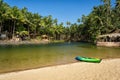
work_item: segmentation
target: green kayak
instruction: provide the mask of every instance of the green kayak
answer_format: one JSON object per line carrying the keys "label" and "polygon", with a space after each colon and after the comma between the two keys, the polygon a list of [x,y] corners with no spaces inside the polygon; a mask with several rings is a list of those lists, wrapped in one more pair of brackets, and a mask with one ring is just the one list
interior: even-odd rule
{"label": "green kayak", "polygon": [[91,58],[85,57],[77,56],[75,59],[79,61],[89,62],[100,63],[102,59],[95,58]]}

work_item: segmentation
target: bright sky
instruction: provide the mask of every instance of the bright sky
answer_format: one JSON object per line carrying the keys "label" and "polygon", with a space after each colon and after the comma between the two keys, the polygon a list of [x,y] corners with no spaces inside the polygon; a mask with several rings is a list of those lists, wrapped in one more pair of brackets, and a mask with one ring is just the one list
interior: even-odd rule
{"label": "bright sky", "polygon": [[[67,23],[65,22],[70,21],[72,23],[76,22],[79,17],[80,19],[83,14],[86,15],[88,15],[92,10],[94,5],[95,6],[102,4],[103,3],[99,0],[3,0],[6,2],[11,6],[16,6],[20,8],[27,7],[28,9],[28,11],[30,11],[34,13],[37,13],[37,11],[40,15],[45,16],[52,15],[53,18],[57,18],[58,20],[58,22],[62,22]],[[112,2],[112,6],[115,2],[115,0],[111,0]]]}

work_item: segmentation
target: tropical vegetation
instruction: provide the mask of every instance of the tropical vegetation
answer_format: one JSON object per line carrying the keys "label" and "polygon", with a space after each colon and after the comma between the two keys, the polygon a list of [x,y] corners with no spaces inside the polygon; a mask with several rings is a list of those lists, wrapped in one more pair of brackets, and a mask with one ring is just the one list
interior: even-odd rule
{"label": "tropical vegetation", "polygon": [[[62,22],[58,24],[58,20],[57,19],[53,19],[51,15],[45,16],[43,16],[38,13],[33,13],[31,12],[25,7],[21,9],[20,9],[16,6],[10,7],[12,6],[10,6],[2,0],[0,0],[0,34],[7,34],[8,38],[8,39],[12,39],[16,37],[18,37],[22,39],[22,40],[29,39],[34,39],[39,36],[44,35],[50,36],[49,37],[49,39],[57,40],[76,41],[80,41],[95,42],[98,35],[110,33],[114,32],[116,30],[120,29],[120,0],[116,0],[116,2],[114,6],[111,5],[111,0],[99,0],[103,2],[101,5],[95,6],[93,8],[92,12],[88,15],[87,16],[83,15],[82,18],[78,18],[76,21],[76,23],[74,23],[67,21],[66,23],[66,27]],[[26,37],[28,38],[23,38]]]}

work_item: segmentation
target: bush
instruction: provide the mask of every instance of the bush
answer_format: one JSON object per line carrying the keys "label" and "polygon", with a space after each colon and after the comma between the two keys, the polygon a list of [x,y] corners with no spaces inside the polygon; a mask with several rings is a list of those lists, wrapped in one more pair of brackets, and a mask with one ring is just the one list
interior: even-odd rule
{"label": "bush", "polygon": [[27,31],[21,31],[19,34],[22,40],[28,40],[29,39],[28,34],[29,36],[29,32]]}

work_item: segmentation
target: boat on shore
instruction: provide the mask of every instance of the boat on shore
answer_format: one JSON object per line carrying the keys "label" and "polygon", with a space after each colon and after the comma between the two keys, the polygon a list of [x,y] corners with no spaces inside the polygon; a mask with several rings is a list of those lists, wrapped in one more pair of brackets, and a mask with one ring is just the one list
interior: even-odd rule
{"label": "boat on shore", "polygon": [[77,56],[75,59],[79,61],[87,62],[100,63],[102,59],[96,58],[91,58],[87,57]]}

